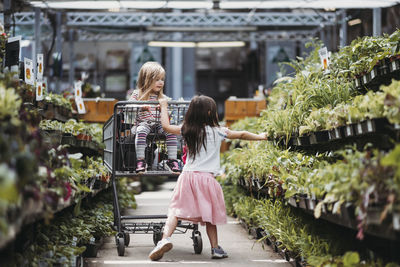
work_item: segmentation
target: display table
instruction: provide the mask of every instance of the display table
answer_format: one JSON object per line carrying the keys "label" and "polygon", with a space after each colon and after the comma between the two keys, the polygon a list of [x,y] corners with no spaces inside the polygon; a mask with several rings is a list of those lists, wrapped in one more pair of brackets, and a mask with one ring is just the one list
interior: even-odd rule
{"label": "display table", "polygon": [[225,120],[228,127],[233,123],[238,120],[247,117],[256,117],[260,115],[261,111],[266,108],[266,100],[263,98],[243,98],[229,97],[225,102]]}
{"label": "display table", "polygon": [[117,99],[111,98],[83,98],[86,110],[86,113],[84,114],[79,115],[79,119],[81,119],[87,122],[91,122],[102,123],[106,122],[113,114],[114,112],[114,106],[118,101]]}

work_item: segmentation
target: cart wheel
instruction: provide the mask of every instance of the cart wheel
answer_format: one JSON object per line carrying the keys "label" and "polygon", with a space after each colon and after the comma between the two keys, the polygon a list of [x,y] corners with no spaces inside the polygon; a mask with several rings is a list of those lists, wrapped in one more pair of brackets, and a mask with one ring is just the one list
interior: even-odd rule
{"label": "cart wheel", "polygon": [[117,242],[117,246],[118,256],[124,256],[125,249],[124,238],[122,237],[118,237],[117,240],[118,240]]}
{"label": "cart wheel", "polygon": [[153,241],[154,245],[158,245],[157,244],[162,238],[162,233],[160,228],[156,227],[154,228],[153,237]]}
{"label": "cart wheel", "polygon": [[197,232],[193,235],[193,238],[192,236],[194,249],[195,254],[201,254],[203,247],[201,235],[199,231],[195,231]]}
{"label": "cart wheel", "polygon": [[128,247],[130,242],[130,234],[129,233],[125,233],[124,238],[124,243],[126,247]]}

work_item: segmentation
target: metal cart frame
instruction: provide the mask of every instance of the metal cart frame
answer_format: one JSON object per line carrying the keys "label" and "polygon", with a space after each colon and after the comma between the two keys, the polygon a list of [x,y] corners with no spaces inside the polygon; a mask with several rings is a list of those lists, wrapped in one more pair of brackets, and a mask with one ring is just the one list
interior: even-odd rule
{"label": "metal cart frame", "polygon": [[[114,220],[113,225],[117,232],[115,239],[119,257],[124,255],[125,249],[130,243],[130,233],[153,233],[153,241],[155,245],[162,237],[162,229],[165,225],[165,221],[155,222],[136,222],[136,220],[161,219],[167,219],[167,215],[121,215],[116,184],[116,178],[121,177],[154,176],[178,176],[178,173],[174,173],[165,168],[165,160],[161,161],[165,155],[165,137],[156,132],[148,134],[146,142],[146,151],[145,156],[148,167],[146,173],[136,173],[136,167],[135,134],[136,127],[141,123],[140,116],[144,114],[143,108],[147,106],[157,113],[152,123],[160,123],[159,116],[158,101],[120,101],[115,104],[114,109],[114,113],[107,122],[103,125],[103,141],[105,145],[103,162],[111,174],[111,179],[113,195],[113,206]],[[185,233],[189,230],[192,230],[191,238],[193,241],[194,250],[196,254],[201,254],[202,250],[202,243],[201,234],[198,228],[198,224],[187,222],[183,222],[179,220],[175,233]],[[171,124],[178,125],[182,123],[190,101],[168,101],[168,107]],[[178,149],[182,149],[182,139],[178,136]],[[156,151],[158,149],[163,149],[163,151]]]}

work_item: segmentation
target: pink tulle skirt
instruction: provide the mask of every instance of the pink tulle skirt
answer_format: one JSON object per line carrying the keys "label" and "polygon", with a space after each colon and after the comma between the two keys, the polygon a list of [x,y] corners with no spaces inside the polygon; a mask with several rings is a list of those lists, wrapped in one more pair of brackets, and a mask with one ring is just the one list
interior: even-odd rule
{"label": "pink tulle skirt", "polygon": [[199,223],[203,225],[207,222],[209,222],[215,225],[220,224],[224,224],[227,222],[224,198],[222,188],[211,173],[201,172],[183,171],[179,177],[169,206],[168,215],[171,216],[175,216],[179,219],[191,221],[195,223]]}

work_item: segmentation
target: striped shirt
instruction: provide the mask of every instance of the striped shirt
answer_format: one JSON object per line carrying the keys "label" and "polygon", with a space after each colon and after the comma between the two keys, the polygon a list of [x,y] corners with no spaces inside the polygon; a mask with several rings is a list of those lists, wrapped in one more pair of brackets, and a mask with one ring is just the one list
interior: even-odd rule
{"label": "striped shirt", "polygon": [[[155,122],[160,122],[160,109],[153,104],[151,105],[150,106],[150,111],[143,111],[140,107],[137,118],[137,122],[139,123],[143,121],[147,122],[151,124]],[[130,100],[138,101],[139,97],[139,93],[136,89],[132,94],[130,98]],[[157,95],[155,94],[150,94],[149,96],[149,100],[147,101],[158,101]],[[145,105],[146,104],[142,105],[145,106]]]}

